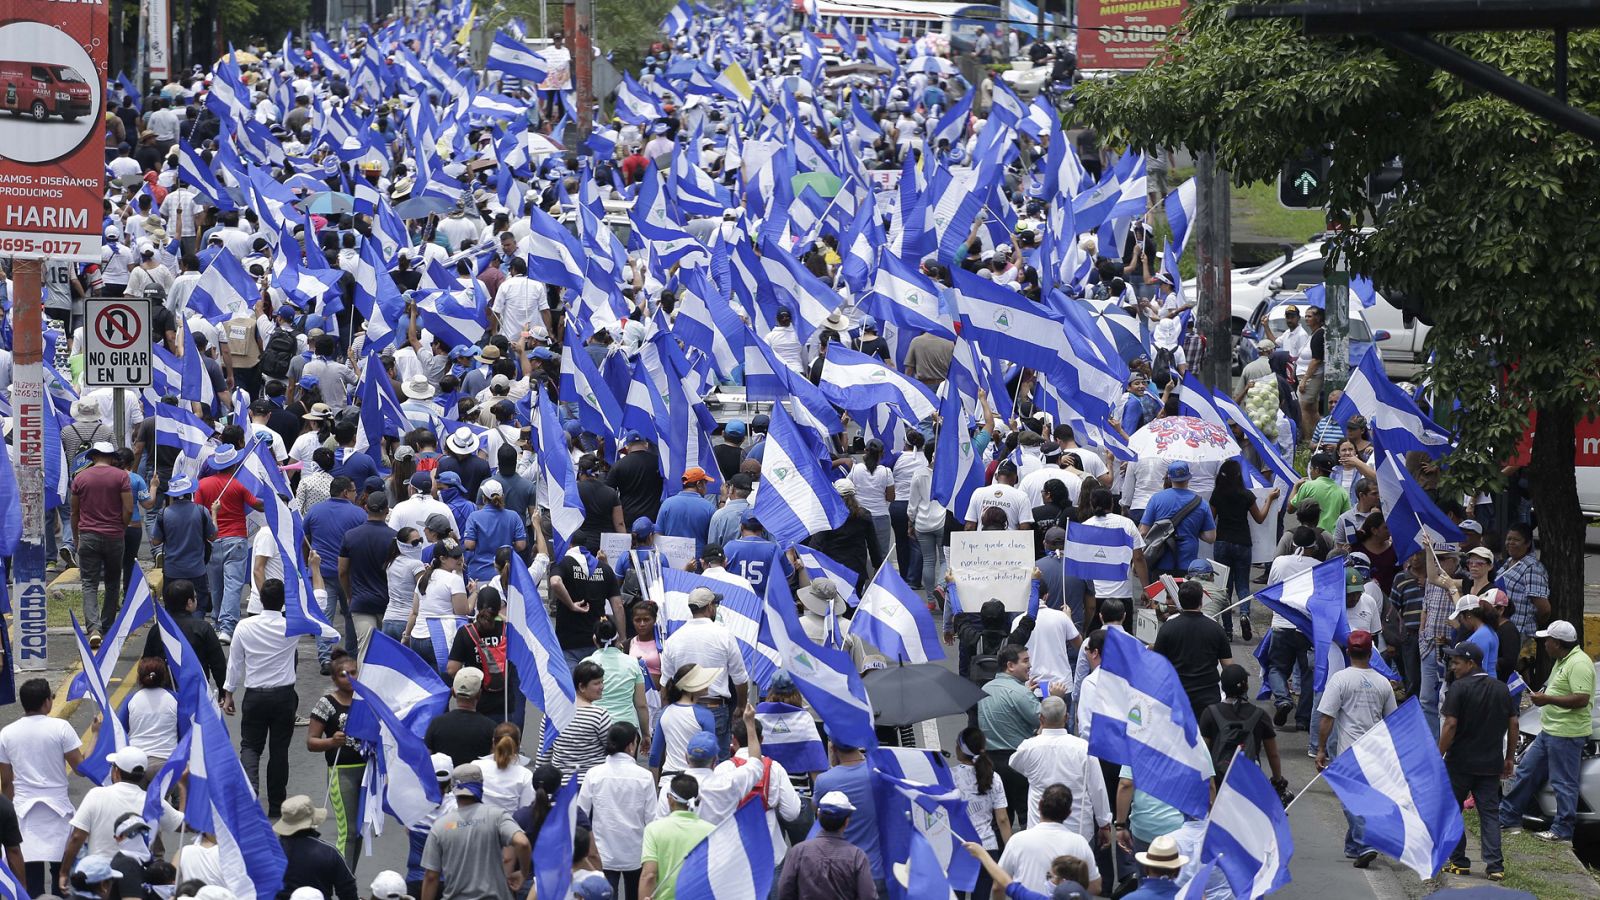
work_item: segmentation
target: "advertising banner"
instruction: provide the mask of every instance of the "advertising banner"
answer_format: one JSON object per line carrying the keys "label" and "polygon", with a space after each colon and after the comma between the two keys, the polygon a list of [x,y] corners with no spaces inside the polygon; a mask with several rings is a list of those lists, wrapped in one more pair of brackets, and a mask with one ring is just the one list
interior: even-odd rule
{"label": "advertising banner", "polygon": [[1171,31],[1178,25],[1185,8],[1185,0],[1081,0],[1079,7],[1078,69],[1083,70],[1129,70],[1142,68],[1155,58]]}
{"label": "advertising banner", "polygon": [[104,167],[103,114],[107,70],[108,6],[96,3],[53,2],[49,0],[0,0],[0,107],[10,115],[0,115],[0,255],[100,262]]}

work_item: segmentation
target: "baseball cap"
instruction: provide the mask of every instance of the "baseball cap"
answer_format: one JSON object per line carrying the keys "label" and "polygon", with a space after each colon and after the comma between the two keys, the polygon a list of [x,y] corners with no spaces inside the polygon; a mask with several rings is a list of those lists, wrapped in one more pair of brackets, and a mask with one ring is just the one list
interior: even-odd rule
{"label": "baseball cap", "polygon": [[751,421],[751,428],[759,432],[765,432],[770,424],[770,417],[765,413],[755,415]]}
{"label": "baseball cap", "polygon": [[704,469],[698,466],[693,466],[684,471],[682,478],[683,484],[697,484],[703,482],[709,482],[711,479]]}
{"label": "baseball cap", "polygon": [[370,896],[374,900],[400,900],[408,896],[404,876],[392,870],[386,870],[379,873],[371,883]]}
{"label": "baseball cap", "polygon": [[648,517],[644,516],[639,516],[633,522],[630,531],[635,536],[641,536],[659,533],[659,529],[653,521]]}
{"label": "baseball cap", "polygon": [[468,763],[456,767],[452,770],[451,777],[454,795],[458,797],[472,797],[476,799],[481,799],[483,790],[483,777],[481,767],[474,763]]}
{"label": "baseball cap", "polygon": [[149,824],[144,821],[140,812],[128,812],[121,815],[117,820],[113,830],[113,837],[119,838],[142,831],[147,834],[151,831]]}
{"label": "baseball cap", "polygon": [[725,435],[743,437],[747,432],[747,425],[741,420],[732,420],[725,424],[724,431]]}
{"label": "baseball cap", "polygon": [[1497,608],[1502,608],[1508,605],[1510,601],[1509,596],[1505,590],[1498,588],[1491,588],[1480,594],[1480,600],[1487,603]]}
{"label": "baseball cap", "polygon": [[441,535],[450,534],[454,529],[453,521],[444,513],[433,513],[428,516],[424,523],[425,530]]}
{"label": "baseball cap", "polygon": [[1569,622],[1564,620],[1555,620],[1550,623],[1548,627],[1536,632],[1536,637],[1543,638],[1552,638],[1564,642],[1576,642],[1578,638],[1575,627]]}
{"label": "baseball cap", "polygon": [[1345,580],[1347,593],[1356,593],[1360,592],[1364,589],[1367,579],[1356,567],[1347,567]]}
{"label": "baseball cap", "polygon": [[1047,545],[1053,546],[1057,544],[1064,544],[1066,538],[1066,534],[1065,530],[1058,526],[1053,526],[1045,532],[1044,542]]}
{"label": "baseball cap", "polygon": [[480,492],[486,497],[504,497],[504,488],[498,481],[490,479],[483,482],[480,486]]}
{"label": "baseball cap", "polygon": [[1236,664],[1230,664],[1221,670],[1219,679],[1224,692],[1228,694],[1238,693],[1248,686],[1248,672],[1243,666]]}
{"label": "baseball cap", "polygon": [[1465,555],[1470,559],[1480,559],[1492,565],[1494,561],[1494,555],[1492,551],[1485,547],[1479,546],[1471,549]]}
{"label": "baseball cap", "polygon": [[690,592],[686,602],[689,607],[693,609],[705,608],[713,603],[721,601],[721,595],[714,592],[708,588],[702,587],[697,587]]}
{"label": "baseball cap", "polygon": [[700,761],[715,760],[719,754],[718,744],[716,736],[709,732],[701,731],[691,738],[686,749],[686,759],[693,761]]}
{"label": "baseball cap", "polygon": [[460,489],[464,487],[459,474],[453,471],[443,471],[438,473],[437,480],[440,484]]}
{"label": "baseball cap", "polygon": [[1167,472],[1168,479],[1175,482],[1187,482],[1191,476],[1190,468],[1188,463],[1180,460],[1172,462],[1168,465]]}
{"label": "baseball cap", "polygon": [[1468,612],[1479,614],[1481,600],[1475,595],[1469,594],[1462,596],[1457,600],[1451,616],[1451,619]]}
{"label": "baseball cap", "polygon": [[571,896],[576,900],[614,900],[615,893],[606,878],[597,872],[590,872],[588,877],[582,878],[571,886]]}
{"label": "baseball cap", "polygon": [[1190,577],[1205,575],[1214,574],[1214,570],[1209,560],[1202,559],[1196,559],[1189,563],[1185,574]]}
{"label": "baseball cap", "polygon": [[818,802],[818,808],[819,812],[838,814],[843,813],[847,814],[855,811],[856,809],[846,794],[840,791],[830,791],[823,795]]}
{"label": "baseball cap", "polygon": [[1371,632],[1364,630],[1357,630],[1349,633],[1348,638],[1348,647],[1351,649],[1362,649],[1371,650],[1373,642],[1373,637]]}
{"label": "baseball cap", "polygon": [[97,455],[115,456],[118,453],[116,447],[111,443],[107,441],[96,441],[91,444],[88,451],[90,454]]}
{"label": "baseball cap", "polygon": [[419,491],[427,491],[431,489],[432,485],[432,478],[430,474],[426,472],[415,472],[408,481],[412,488]]}
{"label": "baseball cap", "polygon": [[433,753],[430,759],[434,769],[435,776],[440,780],[444,780],[449,778],[453,768],[453,761],[449,754],[443,753]]}
{"label": "baseball cap", "polygon": [[483,671],[475,667],[464,667],[458,671],[453,680],[453,694],[458,697],[471,697],[480,693],[484,678]]}
{"label": "baseball cap", "polygon": [[1458,528],[1464,532],[1471,532],[1481,535],[1485,532],[1483,526],[1477,521],[1473,519],[1467,519],[1459,523]]}
{"label": "baseball cap", "polygon": [[147,754],[142,750],[130,745],[123,748],[110,755],[110,760],[118,770],[128,774],[135,774],[147,768],[149,761]]}
{"label": "baseball cap", "polygon": [[74,873],[82,876],[83,880],[89,884],[99,884],[117,877],[119,873],[112,867],[109,856],[96,854],[83,857],[78,861],[74,869]]}
{"label": "baseball cap", "polygon": [[1461,641],[1453,647],[1448,648],[1443,651],[1445,656],[1455,658],[1468,658],[1479,663],[1483,662],[1484,654],[1481,646],[1471,641]]}

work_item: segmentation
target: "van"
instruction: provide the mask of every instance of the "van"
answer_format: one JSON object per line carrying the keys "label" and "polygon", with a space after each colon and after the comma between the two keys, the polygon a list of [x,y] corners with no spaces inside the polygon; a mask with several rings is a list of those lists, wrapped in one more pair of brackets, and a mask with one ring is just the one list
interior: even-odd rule
{"label": "van", "polygon": [[17,117],[27,113],[35,122],[43,122],[53,114],[69,122],[91,113],[91,89],[84,77],[69,65],[9,61],[0,63],[0,105]]}

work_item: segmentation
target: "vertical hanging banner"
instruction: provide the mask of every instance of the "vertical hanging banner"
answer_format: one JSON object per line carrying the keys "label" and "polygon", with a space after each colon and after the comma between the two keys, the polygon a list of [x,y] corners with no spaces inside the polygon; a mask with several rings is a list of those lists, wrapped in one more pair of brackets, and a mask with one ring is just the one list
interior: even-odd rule
{"label": "vertical hanging banner", "polygon": [[104,173],[103,108],[107,72],[108,28],[107,7],[101,3],[55,2],[51,0],[0,0],[0,109],[11,115],[0,115],[0,255],[44,258],[99,263],[101,247],[101,206]]}
{"label": "vertical hanging banner", "polygon": [[1185,0],[1081,0],[1078,7],[1078,68],[1085,71],[1141,69],[1157,56],[1170,33],[1177,28],[1186,6]]}
{"label": "vertical hanging banner", "polygon": [[143,0],[142,5],[143,21],[147,30],[146,38],[148,69],[151,80],[165,80],[171,78],[171,34],[169,0]]}

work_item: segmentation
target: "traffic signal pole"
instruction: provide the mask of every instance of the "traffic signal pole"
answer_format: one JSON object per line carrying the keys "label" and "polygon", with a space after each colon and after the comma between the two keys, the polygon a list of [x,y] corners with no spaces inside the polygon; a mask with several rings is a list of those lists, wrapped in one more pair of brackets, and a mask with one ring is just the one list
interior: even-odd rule
{"label": "traffic signal pole", "polygon": [[1231,250],[1230,185],[1226,171],[1217,165],[1214,154],[1208,151],[1197,154],[1196,182],[1197,222],[1194,238],[1198,263],[1196,320],[1206,343],[1206,352],[1198,376],[1210,389],[1232,396],[1233,391],[1231,368],[1233,349],[1231,294]]}
{"label": "traffic signal pole", "polygon": [[22,515],[22,539],[12,560],[18,638],[13,645],[16,671],[38,671],[46,668],[48,647],[45,572],[46,513],[44,495],[44,387],[42,361],[42,260],[17,258],[12,261],[12,281],[14,374],[12,400],[15,418],[12,449]]}

